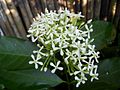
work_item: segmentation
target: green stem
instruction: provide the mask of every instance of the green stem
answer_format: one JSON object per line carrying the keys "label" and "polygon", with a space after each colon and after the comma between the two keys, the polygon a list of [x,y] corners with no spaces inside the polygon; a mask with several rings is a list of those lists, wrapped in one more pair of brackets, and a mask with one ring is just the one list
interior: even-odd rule
{"label": "green stem", "polygon": [[70,90],[70,83],[67,73],[66,74],[67,82],[68,86],[68,90]]}
{"label": "green stem", "polygon": [[67,73],[67,69],[66,65],[64,65],[65,69],[65,73],[67,81],[68,89],[69,90],[70,90],[70,83],[69,78]]}
{"label": "green stem", "polygon": [[50,57],[49,55],[48,57],[45,61],[42,67],[40,68],[43,69],[44,68],[46,64]]}

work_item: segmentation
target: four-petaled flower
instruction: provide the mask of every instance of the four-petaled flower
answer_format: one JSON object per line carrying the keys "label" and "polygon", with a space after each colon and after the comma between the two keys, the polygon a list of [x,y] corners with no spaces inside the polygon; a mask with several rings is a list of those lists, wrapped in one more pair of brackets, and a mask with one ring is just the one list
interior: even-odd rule
{"label": "four-petaled flower", "polygon": [[82,82],[84,85],[85,81],[81,78],[77,78],[79,77],[75,76],[75,80],[77,81],[76,87],[80,87],[79,86]]}
{"label": "four-petaled flower", "polygon": [[41,49],[45,48],[43,47],[44,46],[40,47],[40,49],[36,51],[33,51],[34,55],[36,52],[37,56],[37,59],[41,59],[43,55],[44,56],[49,56],[41,51],[43,50]]}
{"label": "four-petaled flower", "polygon": [[43,63],[37,60],[40,60],[38,59],[39,58],[35,59],[34,55],[31,55],[31,56],[33,60],[34,61],[29,61],[29,64],[35,64],[35,69],[38,69],[38,64],[41,65],[43,65]]}
{"label": "four-petaled flower", "polygon": [[83,67],[82,69],[82,65],[79,61],[78,67],[78,71],[76,71],[75,70],[74,75],[76,75],[80,73],[80,75],[82,75],[86,72],[84,71],[87,70],[87,67]]}
{"label": "four-petaled flower", "polygon": [[51,61],[50,64],[53,68],[54,66],[54,69],[50,71],[53,73],[56,73],[54,72],[58,69],[59,70],[63,70],[63,67],[58,67],[60,63],[60,62],[59,60],[55,66]]}

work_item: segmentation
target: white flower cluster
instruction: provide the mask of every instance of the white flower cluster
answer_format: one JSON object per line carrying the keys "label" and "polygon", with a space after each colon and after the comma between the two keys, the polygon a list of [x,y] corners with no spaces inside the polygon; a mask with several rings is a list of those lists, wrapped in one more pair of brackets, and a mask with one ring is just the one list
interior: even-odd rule
{"label": "white flower cluster", "polygon": [[84,22],[80,23],[83,20],[81,20],[84,16],[81,15],[81,13],[77,14],[72,13],[66,9],[64,10],[59,10],[58,12],[52,11],[49,12],[46,8],[45,13],[46,14],[41,13],[35,20],[31,26],[28,31],[29,35],[26,36],[31,37],[33,43],[37,41],[38,44],[37,45],[39,48],[39,50],[35,51],[33,51],[33,53],[31,56],[33,60],[34,61],[30,61],[29,64],[35,64],[35,69],[41,68],[39,69],[42,71],[47,71],[48,66],[50,68],[52,73],[55,73],[56,70],[64,70],[64,66],[66,65],[67,71],[71,77],[72,76],[73,76],[77,83],[76,86],[77,88],[82,83],[84,84],[87,79],[86,76],[90,75],[89,76],[91,77],[91,81],[93,81],[93,79],[98,79],[97,77],[98,75],[97,70],[98,66],[94,64],[97,63],[98,63],[99,54],[100,53],[95,51],[95,45],[91,45],[91,44],[93,41],[94,40],[90,38],[90,33],[93,31],[91,23],[91,20],[85,23]]}

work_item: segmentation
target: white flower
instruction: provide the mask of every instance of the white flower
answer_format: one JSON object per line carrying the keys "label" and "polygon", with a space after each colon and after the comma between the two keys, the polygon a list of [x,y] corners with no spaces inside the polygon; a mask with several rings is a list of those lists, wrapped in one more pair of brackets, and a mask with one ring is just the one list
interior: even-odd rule
{"label": "white flower", "polygon": [[98,75],[97,70],[98,66],[96,65],[94,65],[94,60],[91,65],[91,69],[90,67],[91,71],[90,72],[91,80],[92,83],[93,79],[99,80],[98,79],[98,77],[99,73]]}
{"label": "white flower", "polygon": [[[99,74],[95,72],[95,73],[90,75],[92,76],[91,79],[91,83],[93,80],[94,79],[98,80],[98,76]],[[95,71],[96,71],[96,70],[95,69]]]}
{"label": "white flower", "polygon": [[79,41],[77,42],[76,43],[71,45],[72,47],[76,48],[76,54],[78,57],[79,59],[81,57],[81,53],[85,53],[86,52],[86,48],[82,45],[84,44],[80,44],[82,43]]}
{"label": "white flower", "polygon": [[37,56],[37,59],[41,59],[43,55],[44,56],[48,56],[48,55],[42,52],[42,51],[44,47],[45,46],[41,46],[39,50],[35,51],[33,51],[34,55],[36,52]]}
{"label": "white flower", "polygon": [[50,64],[53,68],[54,66],[54,69],[50,71],[53,73],[56,73],[54,72],[58,69],[59,70],[63,70],[63,67],[58,67],[60,63],[60,62],[59,60],[55,66],[52,62]]}
{"label": "white flower", "polygon": [[53,34],[51,32],[50,36],[51,38],[47,41],[45,43],[46,45],[50,43],[51,43],[53,50],[55,46],[55,41],[54,43],[55,40],[53,38]]}
{"label": "white flower", "polygon": [[75,54],[73,50],[73,52],[71,52],[67,49],[66,48],[66,53],[65,53],[67,56],[64,60],[66,64],[69,64],[69,60],[72,60],[74,64],[77,62],[77,59],[74,54]]}
{"label": "white flower", "polygon": [[31,37],[32,42],[34,42],[38,40],[38,37],[34,37],[34,35],[33,34],[29,34],[28,36],[27,34],[27,37]]}
{"label": "white flower", "polygon": [[67,45],[64,45],[62,42],[59,44],[60,54],[62,57],[64,54],[63,49],[67,47]]}
{"label": "white flower", "polygon": [[90,51],[92,55],[92,56],[89,57],[89,59],[95,59],[95,60],[98,64],[99,60],[98,62],[99,54],[101,52],[95,52],[95,45],[94,45],[90,47],[91,51]]}
{"label": "white flower", "polygon": [[90,38],[90,32],[94,31],[92,30],[94,29],[89,28],[87,24],[85,24],[85,27],[87,31],[88,37],[89,40]]}
{"label": "white flower", "polygon": [[38,60],[40,59],[35,59],[34,55],[31,55],[31,56],[33,60],[34,61],[29,61],[29,64],[35,64],[35,69],[38,69],[38,64],[41,65],[43,65],[43,63],[39,61]]}
{"label": "white flower", "polygon": [[78,71],[76,71],[75,70],[74,75],[76,75],[80,73],[82,75],[84,75],[85,71],[86,69],[87,71],[87,67],[83,67],[82,69],[82,65],[81,62],[79,62],[78,67]]}
{"label": "white flower", "polygon": [[84,85],[85,81],[81,78],[77,78],[79,77],[75,76],[75,79],[78,83],[77,82],[76,87],[79,87],[82,82]]}

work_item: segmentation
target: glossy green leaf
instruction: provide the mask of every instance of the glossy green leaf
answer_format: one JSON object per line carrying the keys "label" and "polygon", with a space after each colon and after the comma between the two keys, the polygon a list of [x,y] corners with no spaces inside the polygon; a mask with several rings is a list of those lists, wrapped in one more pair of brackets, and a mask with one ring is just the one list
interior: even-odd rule
{"label": "glossy green leaf", "polygon": [[94,40],[93,44],[95,44],[97,49],[99,49],[99,50],[103,48],[112,43],[113,39],[114,40],[116,36],[116,31],[113,25],[111,24],[113,23],[102,21],[93,21],[92,25],[93,23],[93,29],[94,29],[92,33],[91,34],[91,38],[95,39]]}
{"label": "glossy green leaf", "polygon": [[116,57],[114,58],[106,59],[102,62],[101,62],[99,66],[99,70],[100,76],[99,77],[101,82],[106,82],[104,83],[110,84],[117,87],[120,87],[120,57]]}
{"label": "glossy green leaf", "polygon": [[31,58],[30,56],[33,50],[37,49],[36,45],[32,44],[31,42],[16,38],[4,37],[0,37],[0,83],[1,83],[9,90],[30,90],[32,87],[32,90],[40,89],[44,88],[51,87],[55,86],[63,82],[57,75],[53,74],[48,71],[49,72],[41,72],[40,70],[36,70],[34,69],[34,65],[29,65],[28,63]]}
{"label": "glossy green leaf", "polygon": [[45,73],[46,72],[41,72],[38,70],[31,69],[29,70],[18,70],[14,71],[0,70],[1,74],[0,73],[0,77],[3,81],[3,84],[11,90],[21,90],[22,88],[22,90],[26,89],[24,90],[28,89],[30,90],[32,87],[32,90],[40,89],[42,88],[49,87],[53,87],[61,83],[62,82],[63,82],[61,79],[54,74],[50,74],[52,73],[50,72],[49,71]]}
{"label": "glossy green leaf", "polygon": [[31,42],[24,40],[11,37],[12,38],[6,37],[0,37],[0,69],[7,69],[11,70],[22,69],[29,68],[30,66],[28,63],[29,60],[31,59],[30,56],[33,50],[37,49],[36,45],[33,45]]}

